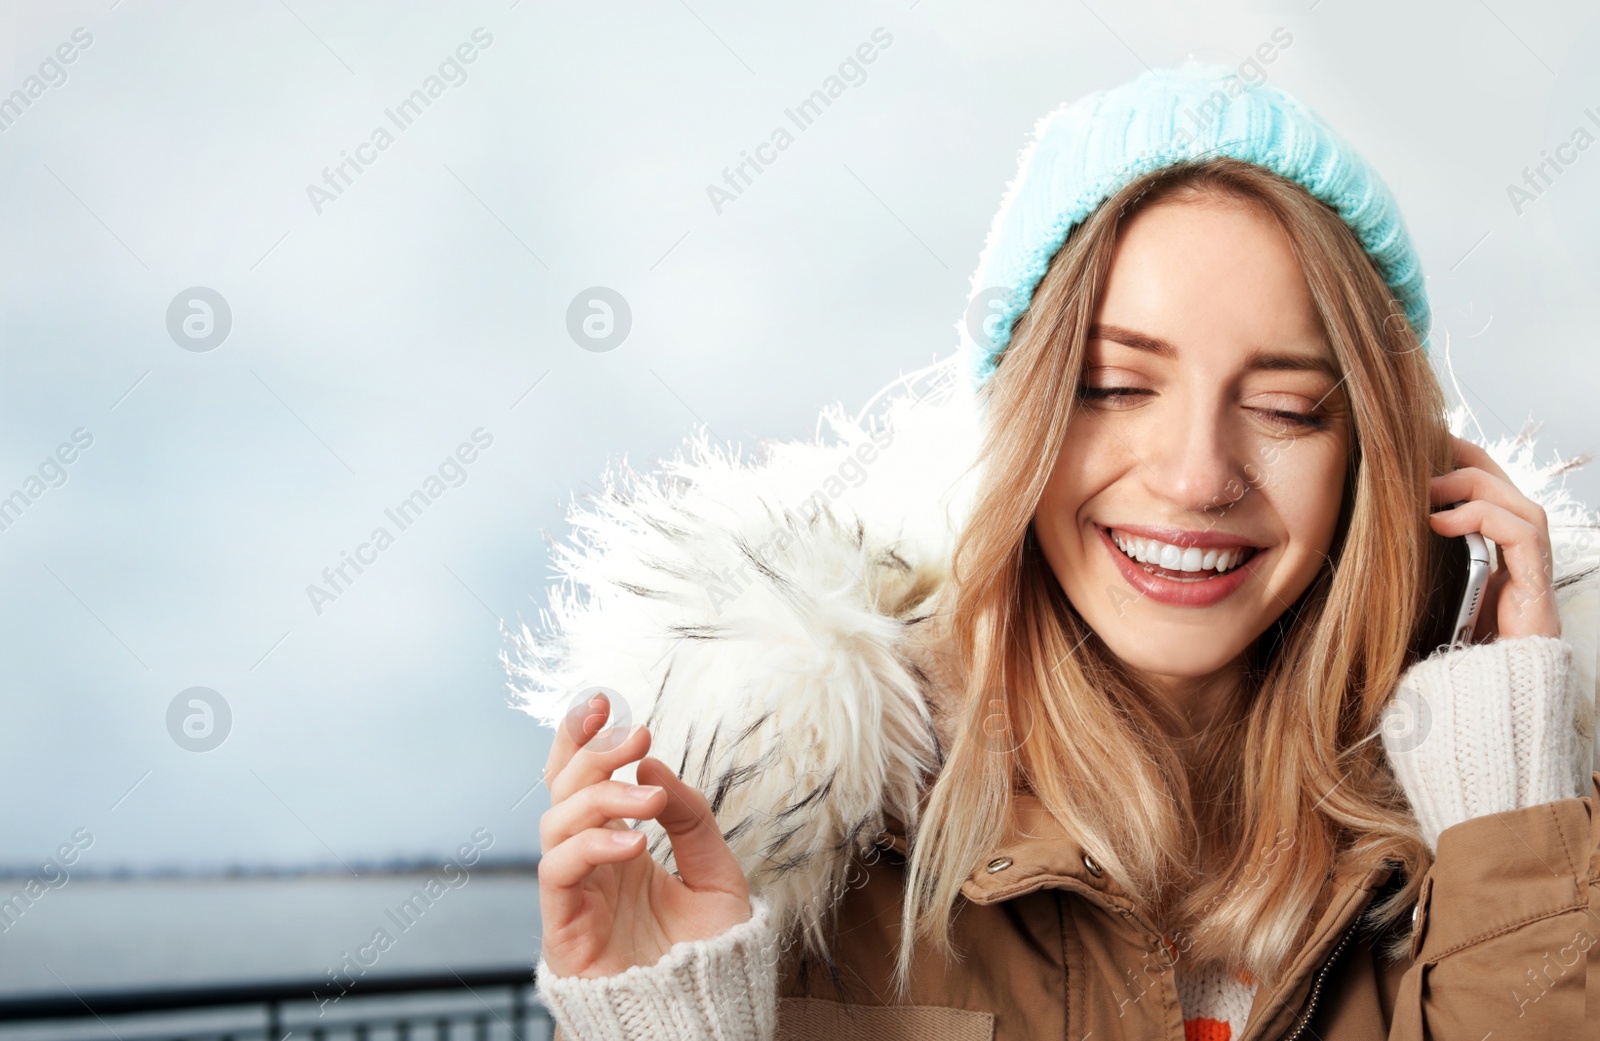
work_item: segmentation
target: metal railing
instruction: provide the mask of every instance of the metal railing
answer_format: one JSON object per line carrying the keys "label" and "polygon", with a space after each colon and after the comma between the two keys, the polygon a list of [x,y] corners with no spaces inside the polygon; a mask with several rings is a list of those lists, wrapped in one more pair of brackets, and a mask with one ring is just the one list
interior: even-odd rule
{"label": "metal railing", "polygon": [[548,1013],[533,996],[534,978],[531,968],[505,968],[358,978],[345,987],[328,979],[224,984],[195,987],[85,992],[68,995],[0,998],[0,1041],[294,1041],[549,1041],[554,1030]]}

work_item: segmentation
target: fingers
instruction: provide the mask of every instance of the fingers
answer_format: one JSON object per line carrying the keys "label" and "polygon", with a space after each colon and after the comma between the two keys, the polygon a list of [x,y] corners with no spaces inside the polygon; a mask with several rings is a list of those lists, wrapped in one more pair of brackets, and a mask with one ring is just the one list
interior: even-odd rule
{"label": "fingers", "polygon": [[640,782],[660,786],[666,793],[665,805],[652,815],[662,826],[669,837],[678,874],[686,885],[695,890],[714,890],[743,896],[748,894],[747,880],[739,863],[724,839],[706,796],[698,789],[678,778],[667,764],[658,759],[646,757],[639,762],[636,775]]}
{"label": "fingers", "polygon": [[638,759],[648,751],[651,741],[649,731],[641,724],[630,731],[624,739],[613,747],[597,751],[587,746],[579,748],[561,771],[552,778],[546,777],[553,805],[569,797],[575,792],[598,781],[609,779],[614,771]]}
{"label": "fingers", "polygon": [[1474,465],[1465,467],[1431,479],[1430,500],[1436,504],[1468,500],[1483,500],[1499,506],[1539,529],[1546,529],[1548,524],[1544,509],[1522,493],[1506,478]]}
{"label": "fingers", "polygon": [[1481,617],[1479,627],[1506,637],[1538,634],[1561,636],[1560,615],[1553,598],[1554,566],[1547,512],[1521,491],[1482,445],[1452,434],[1452,455],[1459,468],[1430,481],[1430,497],[1433,503],[1463,501],[1453,509],[1430,515],[1430,526],[1442,535],[1459,536],[1475,530],[1495,543],[1503,565],[1490,579],[1486,607],[1492,603],[1495,624],[1486,627]]}
{"label": "fingers", "polygon": [[[645,834],[625,827],[615,818],[648,816],[648,809],[664,801],[659,792],[643,801],[629,793],[630,785],[610,779],[611,772],[644,754],[651,742],[645,727],[632,728],[620,742],[603,741],[597,749],[591,742],[609,714],[604,698],[600,697],[574,711],[559,727],[545,775],[553,804],[540,819],[541,855],[538,866],[541,914],[546,928],[554,933],[585,914],[588,898],[583,885],[598,866],[628,862],[646,851]],[[598,705],[603,711],[588,711]]]}
{"label": "fingers", "polygon": [[644,851],[646,838],[641,831],[598,827],[584,830],[542,853],[537,868],[544,921],[552,925],[569,921],[582,913],[584,897],[579,888],[597,866],[628,861]]}
{"label": "fingers", "polygon": [[1483,446],[1459,435],[1452,435],[1452,455],[1456,467],[1477,467],[1511,483],[1508,475]]}
{"label": "fingers", "polygon": [[654,817],[667,802],[663,788],[631,785],[624,781],[607,779],[591,784],[551,807],[540,819],[540,849],[550,850],[585,829],[610,826],[620,818],[642,819]]}
{"label": "fingers", "polygon": [[[610,714],[604,695],[597,695],[588,705],[578,707],[559,723],[544,775],[553,806],[584,787],[608,778],[616,770],[638,759],[648,751],[651,741],[647,728],[641,725],[632,728],[618,740],[610,730],[605,739],[595,743],[594,738]],[[601,706],[600,711],[589,711],[596,704]]]}
{"label": "fingers", "polygon": [[[1496,503],[1475,498],[1451,509],[1431,514],[1430,521],[1436,531],[1445,536],[1462,536],[1470,532],[1478,532],[1495,543],[1513,581],[1531,579],[1542,572],[1542,547],[1539,543],[1539,529],[1532,523]],[[1530,566],[1534,569],[1531,573],[1523,569]]]}
{"label": "fingers", "polygon": [[556,726],[555,735],[545,768],[545,778],[553,777],[563,769],[577,749],[598,731],[609,714],[608,698],[602,693],[597,693],[585,704],[574,707]]}
{"label": "fingers", "polygon": [[1507,577],[1497,596],[1498,634],[1504,637],[1534,634],[1560,635],[1559,615],[1552,596],[1553,580],[1546,530],[1496,503],[1481,499],[1474,499],[1452,509],[1430,515],[1430,525],[1442,536],[1460,536],[1476,530],[1496,544]]}

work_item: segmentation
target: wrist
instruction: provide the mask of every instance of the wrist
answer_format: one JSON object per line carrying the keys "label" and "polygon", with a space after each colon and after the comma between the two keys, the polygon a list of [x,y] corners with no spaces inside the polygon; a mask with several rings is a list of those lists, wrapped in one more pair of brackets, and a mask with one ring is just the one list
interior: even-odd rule
{"label": "wrist", "polygon": [[752,894],[751,917],[714,936],[698,940],[680,941],[650,965],[635,965],[613,975],[594,977],[565,977],[554,975],[541,955],[536,971],[537,994],[569,1036],[590,1041],[666,1036],[690,1038],[745,1037],[770,1038],[775,1027],[778,944],[770,902]]}
{"label": "wrist", "polygon": [[1506,637],[1437,654],[1411,667],[1402,677],[1384,718],[1383,743],[1397,778],[1405,789],[1430,848],[1436,849],[1439,832],[1463,820],[1579,795],[1582,745],[1578,691],[1571,681],[1571,648],[1563,639],[1541,635]]}

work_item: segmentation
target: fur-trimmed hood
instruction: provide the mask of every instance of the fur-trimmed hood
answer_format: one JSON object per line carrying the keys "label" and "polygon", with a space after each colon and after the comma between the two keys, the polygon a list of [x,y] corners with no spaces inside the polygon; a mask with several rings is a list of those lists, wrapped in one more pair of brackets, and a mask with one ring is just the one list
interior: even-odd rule
{"label": "fur-trimmed hood", "polygon": [[[575,693],[599,684],[617,691],[652,732],[651,752],[704,792],[753,890],[772,900],[779,924],[822,938],[825,917],[844,885],[851,852],[866,849],[885,827],[885,814],[914,826],[920,788],[944,759],[960,684],[932,608],[947,579],[954,542],[973,504],[980,425],[973,396],[954,358],[894,382],[855,418],[835,406],[823,411],[815,440],[768,443],[754,460],[717,448],[701,433],[653,474],[623,466],[606,474],[604,496],[569,508],[572,535],[554,547],[553,565],[560,576],[536,632],[523,625],[506,660],[516,706],[555,727]],[[1558,585],[1600,561],[1595,517],[1560,486],[1561,465],[1536,467],[1530,430],[1519,437],[1482,443],[1523,492],[1543,505],[1549,518],[1562,623],[1581,690],[1595,692],[1600,643],[1600,574]],[[653,857],[670,866],[670,846],[656,821],[642,821]],[[1452,412],[1451,429],[1465,437],[1468,412]],[[632,765],[617,774],[632,781]]]}

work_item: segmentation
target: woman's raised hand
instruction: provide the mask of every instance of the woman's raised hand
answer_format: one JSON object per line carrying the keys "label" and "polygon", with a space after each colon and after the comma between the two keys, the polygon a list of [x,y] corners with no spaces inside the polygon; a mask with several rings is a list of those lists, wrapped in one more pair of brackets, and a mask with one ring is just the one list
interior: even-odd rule
{"label": "woman's raised hand", "polygon": [[[553,802],[540,821],[542,853],[538,868],[544,961],[556,976],[601,977],[657,962],[674,943],[718,935],[751,917],[748,886],[739,863],[724,840],[704,794],[680,780],[662,760],[644,757],[652,738],[644,725],[634,727],[619,741],[605,739],[590,747],[611,709],[605,695],[600,694],[576,709],[559,725],[544,773]],[[624,825],[621,819],[657,819],[669,835],[678,874],[670,874],[645,851],[645,835]],[[638,788],[610,777],[614,771],[637,759]]]}
{"label": "woman's raised hand", "polygon": [[1561,620],[1553,593],[1552,543],[1545,509],[1522,492],[1482,446],[1452,434],[1454,470],[1431,479],[1431,500],[1436,504],[1466,500],[1459,506],[1429,514],[1432,528],[1443,536],[1460,536],[1476,531],[1496,544],[1500,564],[1489,577],[1473,642],[1529,635],[1561,637]]}

